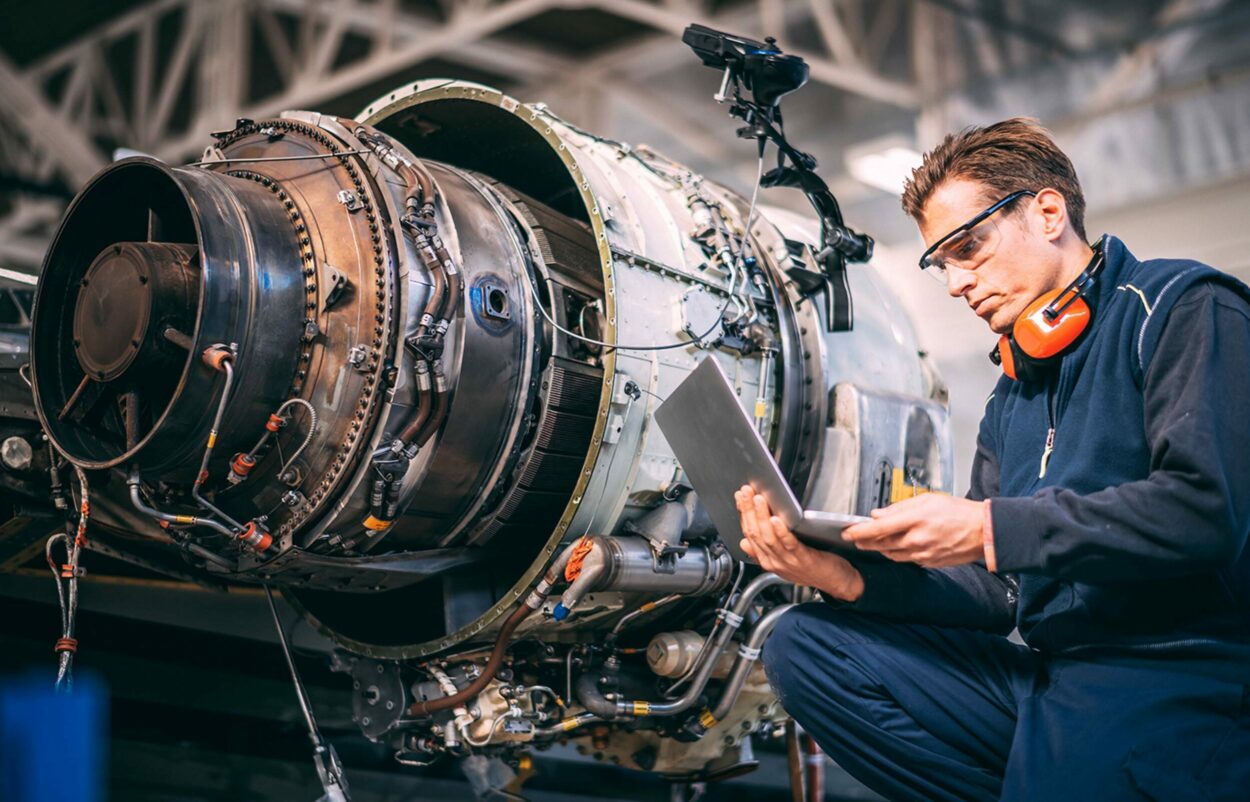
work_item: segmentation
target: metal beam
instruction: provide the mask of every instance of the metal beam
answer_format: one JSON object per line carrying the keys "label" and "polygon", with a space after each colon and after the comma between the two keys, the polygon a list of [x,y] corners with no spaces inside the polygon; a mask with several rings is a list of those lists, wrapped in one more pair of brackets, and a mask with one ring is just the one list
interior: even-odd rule
{"label": "metal beam", "polygon": [[[430,27],[420,36],[388,52],[346,66],[315,82],[295,82],[284,91],[237,111],[236,116],[257,118],[294,108],[314,108],[323,103],[374,81],[387,77],[426,60],[454,53],[458,49],[488,37],[498,31],[543,12],[557,4],[555,0],[506,0],[479,15],[470,17],[459,17],[440,28]],[[157,148],[157,155],[168,160],[177,160],[199,149],[204,144],[204,132],[196,130]]]}
{"label": "metal beam", "polygon": [[824,42],[835,62],[844,65],[860,65],[860,61],[851,38],[838,14],[833,0],[809,0],[813,18]]}
{"label": "metal beam", "polygon": [[[787,48],[787,52],[800,56],[809,64],[812,78],[822,83],[892,105],[910,109],[919,106],[919,97],[915,87],[873,73],[862,67],[835,63],[818,55],[801,50]],[[686,26],[693,22],[715,26],[715,20],[700,16],[694,18],[639,0],[569,0],[564,6],[591,6],[612,14],[641,23],[668,33],[671,37],[680,37]]]}
{"label": "metal beam", "polygon": [[[342,15],[346,30],[374,40],[374,56],[388,54],[411,43],[437,35],[445,23],[410,12],[398,12],[390,4],[348,2]],[[504,75],[519,75],[529,78],[546,77],[576,70],[579,65],[572,60],[555,55],[547,50],[517,43],[494,40],[487,43],[471,42],[439,56],[449,60]],[[310,7],[302,0],[256,0],[258,13],[282,12],[293,15],[313,15],[314,19],[328,18],[333,10],[319,5]]]}
{"label": "metal beam", "polygon": [[0,53],[0,112],[22,129],[29,142],[38,143],[41,148],[54,155],[68,181],[74,184],[82,184],[108,162],[97,148],[73,126],[67,125],[64,118],[51,108],[46,98],[16,67],[6,54]]}
{"label": "metal beam", "polygon": [[[1161,77],[1183,59],[1190,49],[1197,41],[1201,33],[1197,28],[1181,26],[1160,37],[1151,39],[1120,58],[1108,76],[1091,93],[1083,105],[1086,110],[1092,110],[1133,97],[1148,95],[1159,85]],[[1156,27],[1165,28],[1188,18],[1205,16],[1225,5],[1226,0],[1171,0],[1155,17]]]}
{"label": "metal beam", "polygon": [[36,270],[41,266],[48,244],[44,239],[26,236],[11,236],[0,239],[0,260],[10,264],[24,266]]}

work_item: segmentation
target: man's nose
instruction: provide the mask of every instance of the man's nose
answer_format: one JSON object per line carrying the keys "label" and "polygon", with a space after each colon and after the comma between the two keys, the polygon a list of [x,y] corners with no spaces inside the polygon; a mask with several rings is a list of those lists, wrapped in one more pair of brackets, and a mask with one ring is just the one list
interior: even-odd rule
{"label": "man's nose", "polygon": [[948,290],[948,294],[953,297],[962,297],[975,283],[975,275],[974,271],[962,269],[948,264],[945,269]]}

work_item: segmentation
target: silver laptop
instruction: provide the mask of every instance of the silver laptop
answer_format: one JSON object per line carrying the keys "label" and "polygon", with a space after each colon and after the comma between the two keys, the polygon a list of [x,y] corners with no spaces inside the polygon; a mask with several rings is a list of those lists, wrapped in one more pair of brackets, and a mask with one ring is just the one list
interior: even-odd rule
{"label": "silver laptop", "polygon": [[771,509],[807,544],[836,551],[854,551],[854,546],[843,540],[842,533],[847,526],[870,519],[855,515],[803,510],[799,502],[737,396],[719,361],[709,354],[656,410],[654,417],[729,550],[739,559],[747,559],[739,545],[742,535],[734,493],[748,482],[767,499]]}

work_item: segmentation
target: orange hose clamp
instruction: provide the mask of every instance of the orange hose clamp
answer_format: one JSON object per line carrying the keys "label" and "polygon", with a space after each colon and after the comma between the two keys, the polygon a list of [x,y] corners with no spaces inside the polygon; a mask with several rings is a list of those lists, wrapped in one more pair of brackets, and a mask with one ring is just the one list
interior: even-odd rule
{"label": "orange hose clamp", "polygon": [[222,347],[208,347],[202,354],[202,359],[206,365],[216,371],[222,371],[224,363],[233,358],[231,351]]}
{"label": "orange hose clamp", "polygon": [[270,415],[265,427],[269,432],[274,433],[278,432],[283,425],[285,425],[285,419],[275,413]]}
{"label": "orange hose clamp", "polygon": [[261,526],[254,521],[250,521],[245,527],[239,538],[258,552],[266,551],[272,544],[273,540],[272,536]]}
{"label": "orange hose clamp", "polygon": [[256,464],[255,458],[246,453],[238,453],[234,457],[231,463],[229,476],[227,477],[232,484],[237,484],[246,479],[252,469]]}
{"label": "orange hose clamp", "polygon": [[370,514],[363,522],[363,527],[371,531],[379,531],[387,529],[392,525],[393,521],[388,521],[377,518]]}

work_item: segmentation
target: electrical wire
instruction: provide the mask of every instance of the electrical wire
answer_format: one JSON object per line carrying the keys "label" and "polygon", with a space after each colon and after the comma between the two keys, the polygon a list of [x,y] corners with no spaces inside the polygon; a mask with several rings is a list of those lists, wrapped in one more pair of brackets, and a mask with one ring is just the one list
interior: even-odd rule
{"label": "electrical wire", "polygon": [[[661,345],[622,345],[589,338],[560,326],[544,307],[533,279],[527,274],[526,283],[541,314],[551,326],[561,333],[580,341],[610,349],[634,351],[661,351],[687,347],[693,344],[697,344],[723,324],[723,314],[733,299],[737,273],[735,269],[731,274],[731,282],[725,302],[721,306],[712,325],[705,331],[690,340]],[[748,238],[756,207],[756,202],[763,172],[764,157],[762,153],[758,161],[757,176],[746,223],[746,238]],[[550,284],[553,280],[549,278],[545,280]],[[549,288],[549,296],[553,294]]]}
{"label": "electrical wire", "polygon": [[294,453],[282,465],[277,476],[282,477],[292,465],[306,449],[314,437],[318,419],[316,410],[310,402],[301,398],[293,398],[283,403],[279,408],[276,414],[281,415],[283,411],[293,405],[301,405],[308,411],[309,419],[309,428],[304,439]]}
{"label": "electrical wire", "polygon": [[[598,501],[593,509],[591,518],[588,522],[582,536],[585,537],[590,531],[597,516],[598,512],[607,493],[613,466],[613,462],[610,458],[605,476],[604,483],[600,492]],[[625,426],[628,422],[635,398],[631,395],[622,419],[621,430],[623,431]],[[615,455],[615,450],[614,448],[613,458]],[[633,383],[637,386],[636,382]]]}

